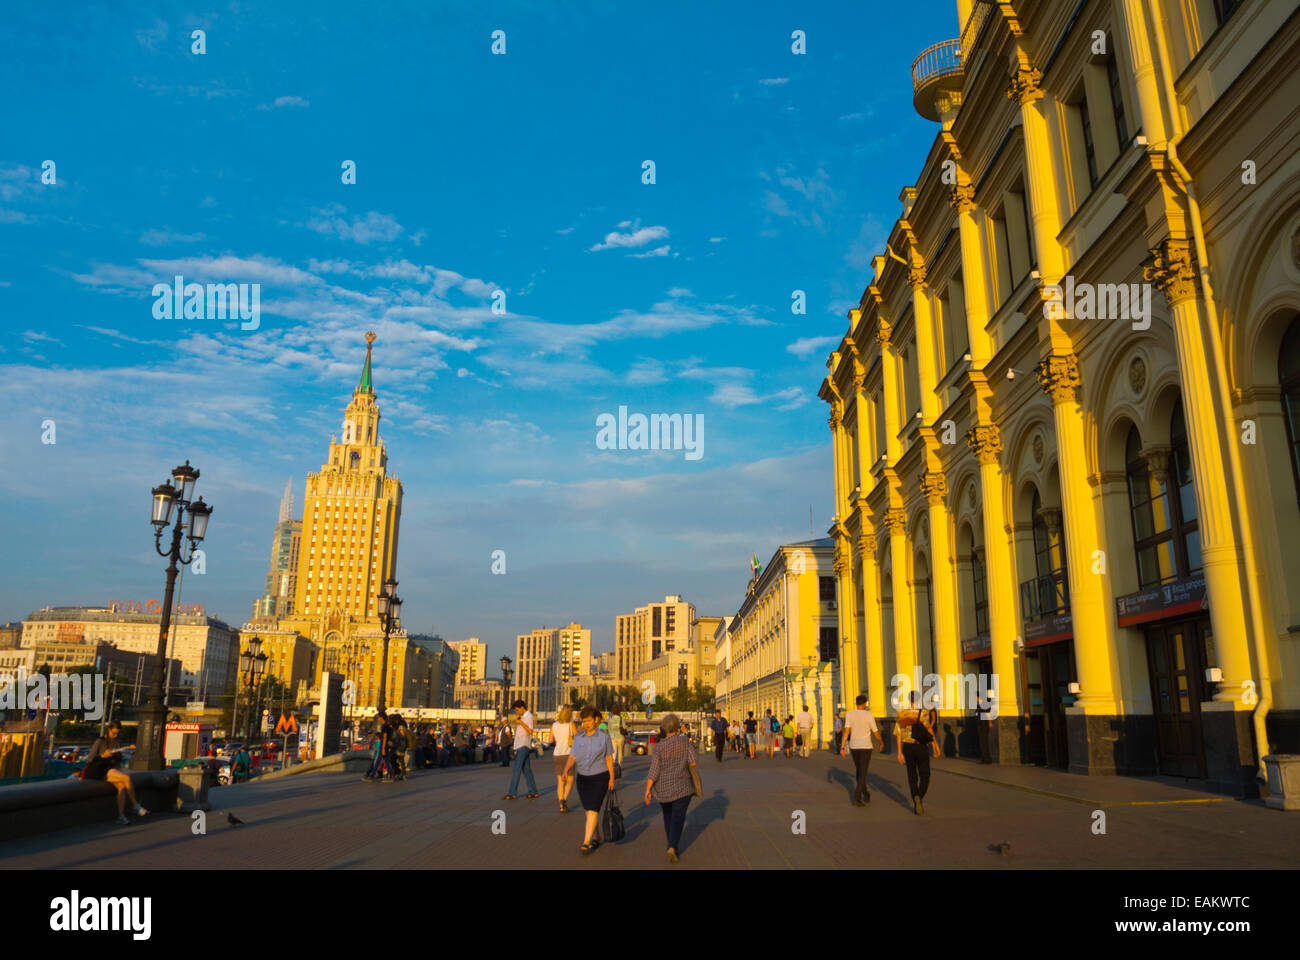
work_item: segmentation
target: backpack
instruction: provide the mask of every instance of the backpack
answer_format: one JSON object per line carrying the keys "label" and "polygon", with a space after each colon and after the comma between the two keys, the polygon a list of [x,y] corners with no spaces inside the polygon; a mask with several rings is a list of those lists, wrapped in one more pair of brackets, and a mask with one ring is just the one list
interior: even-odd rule
{"label": "backpack", "polygon": [[770,719],[770,728],[773,733],[778,733],[781,729],[780,723],[774,715]]}

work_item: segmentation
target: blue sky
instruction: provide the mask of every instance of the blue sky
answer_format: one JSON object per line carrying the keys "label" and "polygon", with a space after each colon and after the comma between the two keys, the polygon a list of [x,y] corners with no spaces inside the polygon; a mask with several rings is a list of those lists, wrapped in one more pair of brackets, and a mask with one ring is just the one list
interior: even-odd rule
{"label": "blue sky", "polygon": [[[870,3],[318,3],[100,5],[53,17],[47,9],[10,8],[0,46],[5,122],[0,128],[0,389],[10,414],[0,426],[0,485],[10,548],[0,560],[0,619],[19,618],[42,606],[159,597],[162,562],[152,554],[147,491],[186,457],[202,469],[200,490],[213,505],[206,575],[187,577],[182,596],[239,625],[262,587],[279,496],[290,477],[300,510],[305,474],[319,468],[361,368],[365,330],[376,329],[374,373],[391,465],[406,489],[398,571],[407,630],[484,638],[498,657],[521,631],[577,619],[592,628],[596,650],[611,649],[614,615],[676,592],[707,614],[732,614],[742,598],[751,551],[765,560],[778,544],[824,531],[832,508],[827,408],[816,396],[827,352],[842,334],[885,236],[937,130],[911,110],[910,61],[928,44],[957,34],[954,4],[896,6]],[[236,321],[154,319],[152,286],[180,273],[190,282],[261,283],[261,328],[244,332]],[[595,417],[618,410],[703,415],[705,454],[597,450]],[[506,550],[507,575],[490,575],[490,553]],[[790,313],[793,290],[806,291],[807,315]],[[206,55],[191,53],[192,30],[206,30]],[[791,53],[792,30],[806,31],[807,54]],[[342,161],[356,161],[357,183],[341,183]],[[506,55],[489,52],[496,29],[506,31]],[[40,443],[45,419],[56,421],[57,443]],[[41,184],[43,161],[55,160],[57,183]],[[656,184],[642,184],[642,161],[656,163]],[[505,291],[506,314],[491,313],[493,291]]]}

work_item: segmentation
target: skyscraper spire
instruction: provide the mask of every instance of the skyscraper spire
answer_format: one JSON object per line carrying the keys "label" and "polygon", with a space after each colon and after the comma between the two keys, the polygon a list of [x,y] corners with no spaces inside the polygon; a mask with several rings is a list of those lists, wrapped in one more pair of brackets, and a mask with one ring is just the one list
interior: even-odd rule
{"label": "skyscraper spire", "polygon": [[358,387],[358,392],[374,393],[371,376],[371,354],[373,342],[376,338],[376,334],[372,331],[368,331],[365,336],[367,343],[367,352],[360,383]]}
{"label": "skyscraper spire", "polygon": [[293,508],[293,496],[291,491],[292,477],[286,481],[286,485],[279,508],[278,522],[282,523],[291,519]]}

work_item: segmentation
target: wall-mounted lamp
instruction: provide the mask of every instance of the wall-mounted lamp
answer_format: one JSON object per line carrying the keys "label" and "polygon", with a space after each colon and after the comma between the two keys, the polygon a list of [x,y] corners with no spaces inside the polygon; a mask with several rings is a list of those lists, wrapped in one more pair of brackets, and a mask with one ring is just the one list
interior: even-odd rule
{"label": "wall-mounted lamp", "polygon": [[1067,688],[1069,693],[1076,696],[1080,694],[1081,690],[1081,685],[1077,682],[1070,682]]}
{"label": "wall-mounted lamp", "polygon": [[1018,376],[1026,376],[1025,372],[1014,368],[1009,368],[1007,372],[1006,379],[1013,380]]}
{"label": "wall-mounted lamp", "polygon": [[1147,146],[1148,142],[1147,138],[1143,135],[1138,134],[1133,141],[1134,146],[1141,147]]}
{"label": "wall-mounted lamp", "polygon": [[1206,681],[1209,683],[1218,683],[1222,682],[1222,669],[1215,667],[1210,667],[1205,670]]}
{"label": "wall-mounted lamp", "polygon": [[972,355],[969,353],[965,353],[962,358],[964,362],[969,363],[972,361]]}

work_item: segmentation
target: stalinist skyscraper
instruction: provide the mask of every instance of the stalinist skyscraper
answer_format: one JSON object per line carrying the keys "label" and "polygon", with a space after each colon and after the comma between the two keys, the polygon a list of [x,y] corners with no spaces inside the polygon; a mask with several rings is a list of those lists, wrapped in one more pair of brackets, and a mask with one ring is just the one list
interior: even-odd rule
{"label": "stalinist skyscraper", "polygon": [[[297,634],[311,642],[310,684],[318,688],[322,671],[343,674],[355,684],[357,705],[374,704],[379,688],[382,633],[375,600],[385,580],[396,575],[403,488],[398,478],[387,471],[387,452],[379,433],[380,413],[372,378],[372,350],[376,334],[368,331],[366,354],[360,380],[344,413],[341,436],[331,436],[327,461],[306,482],[293,612],[278,621],[277,635]],[[417,684],[427,670],[419,647],[408,642],[400,625],[391,635],[387,700],[393,706],[423,702],[424,689]]]}

